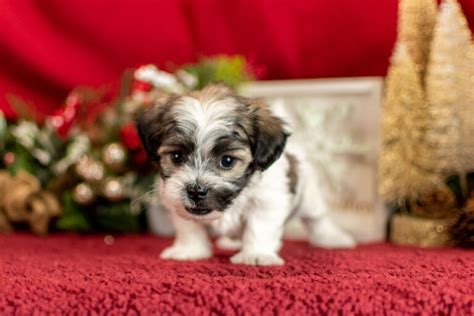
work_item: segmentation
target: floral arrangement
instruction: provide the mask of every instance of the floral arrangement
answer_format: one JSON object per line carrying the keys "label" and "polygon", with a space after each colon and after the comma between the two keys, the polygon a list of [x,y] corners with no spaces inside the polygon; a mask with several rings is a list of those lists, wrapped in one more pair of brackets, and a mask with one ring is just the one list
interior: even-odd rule
{"label": "floral arrangement", "polygon": [[115,232],[142,232],[147,228],[144,210],[153,196],[156,173],[148,161],[135,127],[134,118],[137,112],[150,105],[163,94],[184,92],[202,87],[212,81],[222,81],[235,88],[243,81],[252,80],[259,70],[252,66],[241,56],[219,56],[200,60],[198,63],[181,67],[172,72],[162,71],[152,64],[125,71],[117,93],[105,88],[96,89],[80,87],[73,90],[59,109],[51,115],[44,118],[38,118],[33,109],[15,98],[12,104],[20,117],[14,121],[7,121],[0,110],[0,232],[7,232],[18,229],[26,228],[37,234],[45,234],[51,230],[86,232],[102,231]]}

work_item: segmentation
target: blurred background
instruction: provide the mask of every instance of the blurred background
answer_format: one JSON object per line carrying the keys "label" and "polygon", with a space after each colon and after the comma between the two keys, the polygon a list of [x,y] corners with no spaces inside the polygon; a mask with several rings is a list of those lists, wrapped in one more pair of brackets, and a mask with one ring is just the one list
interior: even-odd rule
{"label": "blurred background", "polygon": [[[124,0],[95,0],[66,1],[54,0],[32,1],[0,0],[0,106],[8,115],[12,114],[5,98],[6,92],[20,95],[42,111],[49,112],[60,104],[71,89],[78,85],[100,85],[117,80],[125,68],[152,63],[164,68],[196,61],[199,57],[220,54],[242,54],[255,64],[263,66],[262,79],[324,78],[329,77],[382,76],[386,74],[390,55],[396,38],[397,0],[324,1],[254,0],[233,1],[205,0],[136,1]],[[459,0],[470,24],[474,28],[474,0]]]}

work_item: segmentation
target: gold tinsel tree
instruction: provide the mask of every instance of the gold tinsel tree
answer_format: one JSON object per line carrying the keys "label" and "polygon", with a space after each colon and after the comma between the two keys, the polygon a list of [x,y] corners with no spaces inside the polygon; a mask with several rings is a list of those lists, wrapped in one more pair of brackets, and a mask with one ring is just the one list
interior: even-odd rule
{"label": "gold tinsel tree", "polygon": [[396,47],[391,60],[391,64],[386,82],[386,89],[384,101],[384,111],[382,121],[382,148],[380,157],[379,178],[379,190],[382,196],[388,201],[397,201],[402,205],[405,200],[413,200],[420,196],[436,189],[441,182],[439,175],[434,173],[432,169],[425,169],[419,160],[422,153],[431,150],[426,144],[425,129],[430,119],[425,99],[424,86],[424,76],[428,59],[433,31],[436,20],[437,6],[435,0],[401,0],[399,4],[398,35]]}
{"label": "gold tinsel tree", "polygon": [[467,22],[457,1],[453,0],[444,0],[441,6],[434,32],[426,78],[426,91],[430,114],[433,118],[431,123],[428,127],[429,140],[432,150],[424,155],[424,165],[434,168],[446,175],[455,174],[463,175],[467,172],[474,170],[474,114],[473,57],[471,35]]}
{"label": "gold tinsel tree", "polygon": [[[435,0],[400,0],[398,40],[387,79],[384,104],[382,146],[380,161],[380,192],[387,201],[397,202],[401,213],[394,214],[391,224],[391,241],[426,246],[445,245],[452,242],[461,243],[456,236],[472,236],[472,215],[465,210],[460,212],[457,197],[451,180],[449,189],[447,183],[449,175],[458,175],[464,198],[467,198],[467,173],[474,172],[474,47],[468,25],[456,0],[443,0],[437,17]],[[453,227],[454,219],[462,215]]]}
{"label": "gold tinsel tree", "polygon": [[433,33],[434,26],[436,22],[437,8],[437,4],[435,0],[401,0],[399,6],[398,37],[400,42],[402,42],[406,45],[408,52],[412,58],[416,66],[417,71],[421,74],[422,84],[423,82],[430,49],[430,45]]}
{"label": "gold tinsel tree", "polygon": [[416,66],[409,54],[404,44],[399,42],[396,47],[391,60],[391,64],[386,81],[386,88],[383,108],[382,127],[382,152],[379,162],[380,193],[388,201],[412,200],[428,192],[434,191],[442,182],[439,175],[425,168],[419,162],[420,155],[429,150],[425,143],[426,136],[424,132],[428,123],[429,125],[430,118],[427,114],[427,108],[419,74],[416,70]]}
{"label": "gold tinsel tree", "polygon": [[[398,37],[396,48],[387,80],[383,121],[383,141],[380,162],[380,192],[389,201],[413,200],[420,197],[426,198],[441,191],[446,192],[446,187],[441,183],[451,174],[463,174],[474,170],[474,101],[473,92],[474,54],[468,26],[458,3],[454,0],[447,0],[442,3],[440,12],[436,18],[436,4],[434,0],[402,0],[400,3]],[[416,97],[407,97],[418,89],[421,93],[415,93]],[[418,75],[414,84],[414,71]],[[411,104],[410,109],[405,106]]]}

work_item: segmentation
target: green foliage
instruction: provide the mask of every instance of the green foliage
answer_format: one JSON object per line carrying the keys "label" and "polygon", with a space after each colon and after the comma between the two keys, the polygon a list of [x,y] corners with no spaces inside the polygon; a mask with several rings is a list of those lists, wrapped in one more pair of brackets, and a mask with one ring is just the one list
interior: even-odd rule
{"label": "green foliage", "polygon": [[224,55],[210,58],[202,58],[198,64],[186,67],[185,70],[194,75],[198,78],[198,88],[202,88],[212,82],[223,82],[234,88],[243,82],[248,81],[253,79],[253,75],[250,70],[250,68],[244,57],[239,55],[231,56],[222,56]]}
{"label": "green foliage", "polygon": [[20,145],[16,145],[14,150],[15,154],[15,158],[14,162],[10,165],[9,165],[7,169],[12,173],[15,174],[20,170],[24,170],[30,173],[33,173],[38,166],[37,165],[36,161],[31,155],[24,147]]}
{"label": "green foliage", "polygon": [[134,214],[131,212],[129,200],[124,202],[106,204],[98,206],[94,218],[94,225],[96,230],[103,231],[125,233],[135,233],[141,231],[140,218],[139,214]]}
{"label": "green foliage", "polygon": [[72,192],[66,192],[63,196],[63,204],[62,202],[63,211],[62,215],[56,223],[56,228],[60,230],[69,231],[83,232],[87,232],[91,230],[91,226],[83,211],[79,205],[73,201]]}

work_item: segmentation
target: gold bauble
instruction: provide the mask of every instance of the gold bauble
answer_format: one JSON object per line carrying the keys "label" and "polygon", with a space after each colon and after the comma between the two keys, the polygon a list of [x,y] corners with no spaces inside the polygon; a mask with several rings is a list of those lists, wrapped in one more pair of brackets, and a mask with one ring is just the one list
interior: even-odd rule
{"label": "gold bauble", "polygon": [[87,182],[98,182],[102,180],[104,176],[104,167],[102,163],[88,156],[84,156],[76,163],[75,170],[77,175]]}
{"label": "gold bauble", "polygon": [[95,198],[95,194],[90,185],[86,183],[79,183],[73,190],[73,197],[74,201],[78,203],[78,204],[85,205],[89,204],[93,202]]}
{"label": "gold bauble", "polygon": [[127,156],[127,152],[123,145],[119,143],[111,143],[104,147],[102,154],[102,159],[105,165],[111,169],[115,171],[119,171],[119,170],[123,169]]}
{"label": "gold bauble", "polygon": [[102,189],[103,194],[108,200],[113,201],[113,202],[122,200],[125,196],[125,191],[123,183],[118,179],[116,178],[108,178],[104,181]]}

